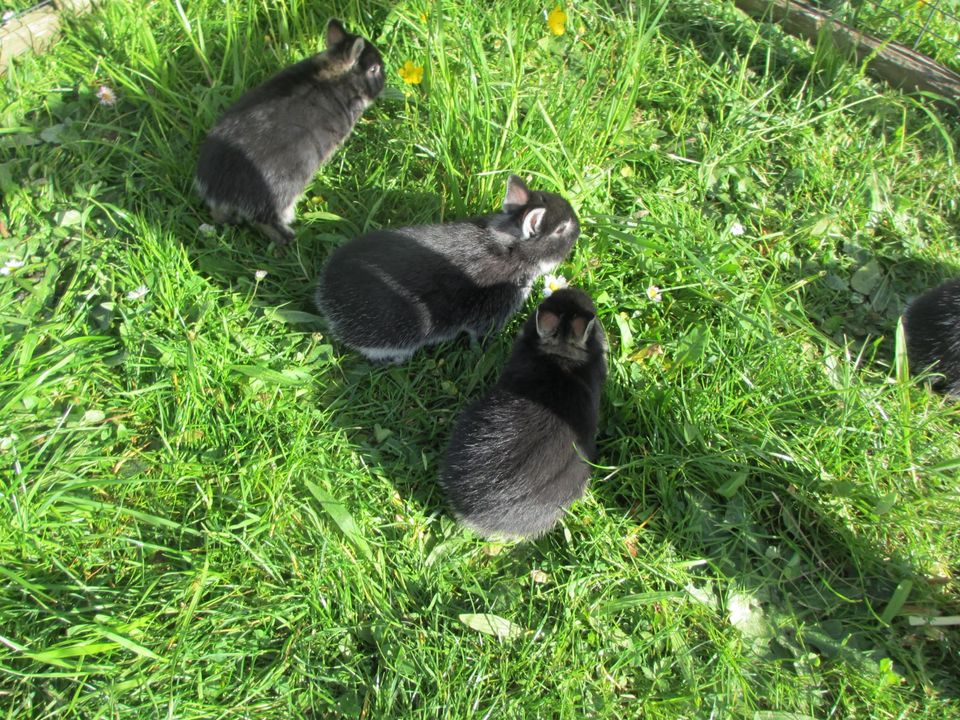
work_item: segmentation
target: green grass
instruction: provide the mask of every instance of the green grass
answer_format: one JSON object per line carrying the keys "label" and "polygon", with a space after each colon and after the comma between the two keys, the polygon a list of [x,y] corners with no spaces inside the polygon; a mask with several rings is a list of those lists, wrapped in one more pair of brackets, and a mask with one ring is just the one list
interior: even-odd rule
{"label": "green grass", "polygon": [[[570,5],[567,35],[551,38],[537,2],[360,4],[175,2],[109,2],[73,25],[48,56],[21,59],[1,81],[2,258],[26,261],[0,280],[0,702],[5,717],[351,718],[960,718],[960,642],[956,629],[911,627],[907,615],[960,614],[959,410],[905,379],[895,343],[896,318],[909,296],[956,274],[960,199],[956,119],[865,79],[860,73],[715,3]],[[495,380],[520,318],[481,352],[462,340],[423,352],[403,367],[375,368],[327,338],[309,303],[311,284],[330,249],[364,228],[446,219],[496,208],[510,170],[568,197],[581,214],[583,236],[561,271],[595,297],[611,342],[611,373],[603,401],[599,461],[591,490],[556,531],[536,543],[504,546],[482,542],[450,521],[435,475],[456,412]],[[389,62],[392,91],[368,112],[346,145],[318,175],[299,210],[297,246],[280,259],[248,228],[199,229],[209,218],[190,191],[196,147],[219,112],[245,88],[320,45],[325,21],[333,12],[375,40]],[[424,82],[402,96],[396,70],[407,58],[426,67]],[[118,91],[117,106],[99,107],[93,91],[103,82]],[[646,299],[650,284],[662,288],[661,304]]]}
{"label": "green grass", "polygon": [[960,26],[956,19],[960,14],[960,4],[953,0],[935,2],[926,0],[860,0],[853,2],[842,0],[819,0],[813,3],[828,11],[836,18],[884,40],[894,40],[910,47],[914,47],[955,71],[960,70]]}

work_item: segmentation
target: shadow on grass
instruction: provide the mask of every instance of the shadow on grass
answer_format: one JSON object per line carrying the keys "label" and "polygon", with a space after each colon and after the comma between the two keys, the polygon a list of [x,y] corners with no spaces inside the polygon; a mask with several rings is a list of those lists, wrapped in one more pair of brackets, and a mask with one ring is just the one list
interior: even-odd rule
{"label": "shadow on grass", "polygon": [[[606,482],[594,482],[592,493],[608,512],[623,512],[636,528],[636,544],[669,542],[681,559],[703,566],[702,583],[686,589],[694,599],[724,614],[740,633],[747,653],[791,669],[815,706],[826,708],[839,698],[822,696],[828,685],[807,685],[804,680],[816,667],[847,666],[879,688],[911,682],[949,698],[960,698],[960,641],[950,630],[908,626],[906,615],[956,615],[960,606],[960,595],[951,580],[960,569],[957,564],[932,572],[895,539],[908,528],[911,519],[900,514],[901,497],[909,497],[909,487],[883,494],[824,469],[819,477],[803,469],[775,437],[750,436],[701,428],[680,393],[672,388],[651,392],[638,410],[608,402],[599,440],[602,463],[607,448],[622,447],[624,427],[631,427],[634,458],[623,458],[623,468]],[[851,511],[863,528],[883,527],[888,517],[896,529],[886,533],[889,545],[852,530],[844,520]],[[950,494],[950,473],[925,472],[925,487],[942,495]],[[816,398],[805,402],[805,413],[832,416],[845,413],[843,407],[822,405]],[[862,452],[870,454],[870,442],[864,442]]]}
{"label": "shadow on grass", "polygon": [[407,364],[386,366],[372,363],[342,347],[341,378],[322,387],[317,402],[331,410],[373,475],[386,479],[402,497],[414,499],[428,515],[447,511],[437,477],[449,434],[460,411],[494,382],[509,352],[512,338],[503,333],[489,340],[484,347],[472,347],[466,335],[440,345],[421,350]]}
{"label": "shadow on grass", "polygon": [[950,264],[929,261],[921,258],[889,254],[877,255],[849,243],[844,243],[846,257],[841,261],[799,263],[785,277],[786,281],[805,282],[798,294],[802,312],[813,324],[841,348],[852,341],[876,346],[870,358],[879,361],[886,367],[892,367],[895,345],[896,330],[899,317],[914,298],[947,280],[960,277],[960,268]]}
{"label": "shadow on grass", "polygon": [[[258,292],[258,304],[268,307],[285,306],[295,310],[316,313],[312,298],[316,280],[327,257],[338,246],[367,230],[393,223],[387,218],[397,218],[397,224],[423,221],[439,208],[440,199],[434,194],[399,192],[347,181],[318,182],[313,187],[322,184],[323,210],[311,209],[311,192],[300,204],[301,211],[293,226],[297,236],[282,254],[277,254],[267,239],[248,225],[219,226],[207,234],[198,231],[194,238],[183,243],[201,272],[224,287],[233,288],[252,282],[258,270],[265,270],[271,278]],[[211,222],[197,199],[196,226]]]}

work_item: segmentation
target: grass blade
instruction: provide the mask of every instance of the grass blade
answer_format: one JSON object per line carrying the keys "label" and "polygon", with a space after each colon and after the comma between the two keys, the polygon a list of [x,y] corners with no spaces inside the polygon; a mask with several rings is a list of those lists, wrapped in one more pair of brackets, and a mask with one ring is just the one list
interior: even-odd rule
{"label": "grass blade", "polygon": [[305,483],[311,493],[321,505],[326,513],[340,530],[348,541],[368,560],[373,560],[373,554],[370,547],[352,516],[347,510],[344,504],[308,479]]}

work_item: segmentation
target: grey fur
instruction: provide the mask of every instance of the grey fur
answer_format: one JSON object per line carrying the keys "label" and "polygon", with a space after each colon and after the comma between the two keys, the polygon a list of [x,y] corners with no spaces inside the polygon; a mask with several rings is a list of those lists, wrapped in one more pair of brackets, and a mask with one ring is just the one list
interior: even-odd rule
{"label": "grey fur", "polygon": [[372,360],[402,362],[420,348],[454,338],[464,330],[475,338],[500,329],[525,300],[535,279],[560,264],[579,236],[579,223],[570,204],[559,195],[530,190],[517,176],[510,176],[501,213],[449,223],[380,230],[351,240],[334,251],[323,270],[316,293],[316,303],[339,340]]}
{"label": "grey fur", "polygon": [[298,198],[318,170],[350,133],[360,116],[384,88],[383,59],[375,47],[362,38],[347,33],[340,22],[332,19],[327,26],[327,50],[289,67],[244,95],[222,115],[201,146],[194,184],[218,223],[250,222],[280,246],[296,236],[290,227]]}
{"label": "grey fur", "polygon": [[494,388],[462,413],[453,432],[441,475],[441,483],[458,520],[484,537],[533,538],[550,530],[569,506],[585,492],[591,469],[584,459],[593,461],[596,451],[595,440],[602,387],[606,377],[606,339],[588,294],[570,287],[553,293],[527,321],[514,345],[513,353]]}
{"label": "grey fur", "polygon": [[953,280],[945,283],[916,298],[908,307],[902,317],[911,374],[930,372],[935,373],[932,384],[933,390],[960,399],[960,280]]}

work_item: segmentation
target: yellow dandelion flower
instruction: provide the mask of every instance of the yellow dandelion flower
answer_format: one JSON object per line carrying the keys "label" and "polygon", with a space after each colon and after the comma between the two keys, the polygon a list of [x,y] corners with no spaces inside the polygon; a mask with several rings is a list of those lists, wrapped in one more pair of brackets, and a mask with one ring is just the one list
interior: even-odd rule
{"label": "yellow dandelion flower", "polygon": [[422,82],[424,70],[423,66],[417,65],[411,60],[407,60],[400,68],[398,72],[405,84],[412,85],[416,85]]}
{"label": "yellow dandelion flower", "polygon": [[567,15],[559,4],[547,15],[547,24],[550,31],[556,36],[560,36],[564,34],[567,19]]}

